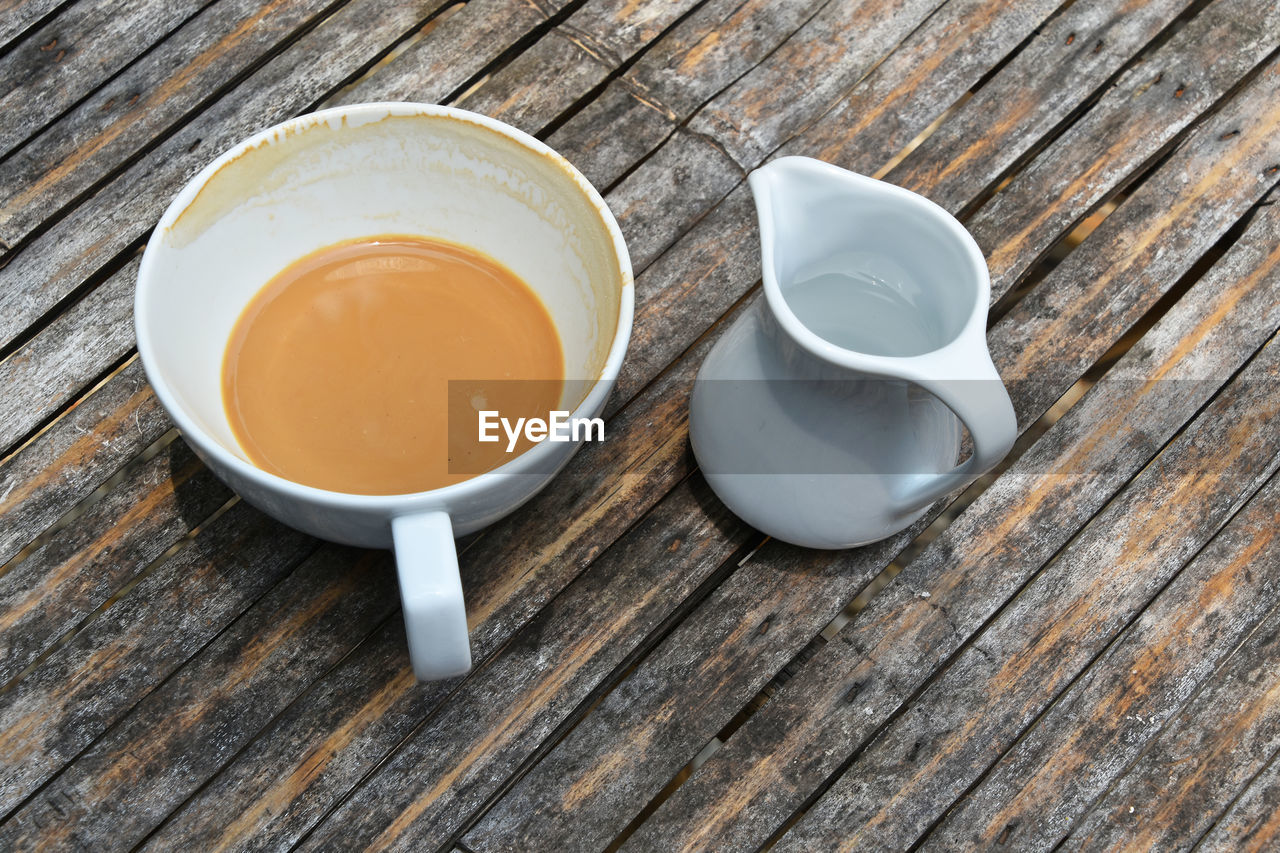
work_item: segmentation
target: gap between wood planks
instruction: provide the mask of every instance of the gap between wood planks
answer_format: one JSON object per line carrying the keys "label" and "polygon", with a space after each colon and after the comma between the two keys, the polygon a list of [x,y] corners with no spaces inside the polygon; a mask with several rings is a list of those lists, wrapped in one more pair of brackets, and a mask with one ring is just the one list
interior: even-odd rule
{"label": "gap between wood planks", "polygon": [[20,25],[20,28],[11,33],[4,43],[0,45],[0,59],[14,49],[34,31],[44,26],[76,2],[76,0],[61,0],[61,2],[55,2],[52,8],[32,20]]}
{"label": "gap between wood planks", "polygon": [[[1098,792],[1080,812],[1067,831],[1053,849],[1058,850],[1066,845],[1078,828],[1122,781],[1134,770],[1152,750],[1159,747],[1161,736],[1179,722],[1179,714],[1192,706],[1204,692],[1218,682],[1220,674],[1229,669],[1236,654],[1246,647],[1272,616],[1280,612],[1278,603],[1250,629],[1229,652],[1223,655],[1214,670],[1199,683],[1147,740],[1120,772]],[[1213,544],[1216,538],[1216,534],[1204,543],[1186,562],[1182,570],[1157,591],[1147,603],[1060,693],[1053,701],[1018,737],[1006,752],[1011,752],[1050,709],[1059,704],[1078,680],[1085,677],[1095,663],[1114,646],[1121,642],[1129,630],[1191,563]],[[1279,750],[1255,773],[1250,777],[1219,811],[1215,818],[1199,836],[1194,849],[1251,783],[1280,752]],[[1250,501],[1245,501],[1229,518],[1225,519],[1219,532],[1224,529],[1238,516],[1248,510]],[[1280,474],[1273,474],[1271,478],[1259,488],[1259,492],[1280,479]],[[912,848],[917,849],[927,842],[927,832]],[[995,769],[995,761],[978,783]]]}
{"label": "gap between wood planks", "polygon": [[[1191,562],[1213,542],[1218,533],[1248,506],[1248,501],[1241,501],[1240,505],[1221,521],[1217,531],[1206,539],[1150,597],[1082,667],[1021,730],[977,778],[958,795],[951,802],[916,840],[909,849],[918,850],[944,821],[958,803],[982,785],[1003,758],[1014,750],[1063,699],[1077,682],[1088,676],[1094,666],[1110,649],[1124,638],[1129,630],[1169,587],[1176,581]],[[1023,590],[1032,584],[1046,569],[1042,568],[1015,592],[930,678],[925,684],[904,703],[904,707],[915,702],[952,662],[1013,604]],[[1126,487],[1151,467],[1160,465],[1159,454],[1183,436],[1181,428],[1163,444],[1149,462],[1137,471],[1125,482]],[[1270,342],[1263,342],[1223,383],[1224,389],[1251,365],[1252,360]],[[1046,567],[1085,533],[1087,526],[1074,533],[1045,563]],[[1189,425],[1218,399],[1216,394],[1203,403],[1187,421]],[[775,842],[804,813],[800,810],[769,840]],[[1189,703],[1211,680],[1207,677],[1183,704]],[[1123,487],[1096,513],[1100,514],[1119,498]],[[1099,800],[1123,775],[1123,771],[1097,796]],[[1154,735],[1131,763],[1135,763],[1155,740]],[[877,732],[891,725],[900,713],[890,717]],[[822,786],[813,801],[828,788],[829,784]],[[849,762],[856,761],[863,750],[858,750]],[[1081,810],[1081,818],[1087,815],[1090,809]],[[833,782],[839,775],[833,775],[828,781]],[[1219,668],[1227,662],[1226,655]],[[1265,482],[1259,486],[1258,492],[1265,486]],[[1280,475],[1273,474],[1268,481]]]}
{"label": "gap between wood planks", "polygon": [[[55,123],[150,54],[159,46],[200,16],[218,0],[205,0],[193,8],[184,18],[167,23],[168,29],[160,33],[148,44],[143,45],[136,54],[121,62],[120,66],[93,84],[89,90],[69,100],[63,107],[37,119],[37,123],[24,126],[21,137],[7,144],[9,149],[0,156],[0,162],[4,162],[34,137]],[[93,32],[77,32],[64,36],[56,25],[48,32],[43,25],[30,31],[23,38],[24,45],[13,44],[14,49],[25,46],[26,42],[34,41],[38,45],[44,39],[56,34],[51,44],[39,47],[42,53],[53,46],[59,46],[60,38],[74,59],[78,52],[104,47],[102,42],[81,45],[67,39],[94,38]],[[80,6],[88,11],[91,20],[76,22],[85,25],[92,23],[92,2],[82,2]],[[110,55],[97,57],[99,63],[112,63],[119,60]],[[21,89],[31,81],[29,76],[27,80],[19,81],[10,91]],[[62,75],[61,80],[71,79],[75,73]],[[116,10],[109,4],[104,4],[113,15]]]}
{"label": "gap between wood planks", "polygon": [[[1226,803],[1191,847],[1191,853],[1201,850],[1221,823],[1226,819],[1246,795],[1250,794],[1254,787],[1261,779],[1265,779],[1280,763],[1280,749],[1277,749]],[[1054,853],[1062,848],[1068,839],[1064,838],[1062,842],[1054,848]]]}
{"label": "gap between wood planks", "polygon": [[[341,9],[351,0],[333,0],[302,25],[291,32],[259,57],[234,73],[226,82],[198,100],[171,124],[78,193],[73,195],[35,228],[11,245],[0,243],[0,269],[4,266],[23,248],[45,232],[69,212],[178,131],[212,103],[238,86],[248,77],[282,53]],[[177,27],[43,125],[33,129],[21,143],[0,157],[2,163],[15,156],[34,139],[61,121],[120,77],[134,68],[140,61],[172,39],[180,38],[185,27],[214,4],[209,2]]]}

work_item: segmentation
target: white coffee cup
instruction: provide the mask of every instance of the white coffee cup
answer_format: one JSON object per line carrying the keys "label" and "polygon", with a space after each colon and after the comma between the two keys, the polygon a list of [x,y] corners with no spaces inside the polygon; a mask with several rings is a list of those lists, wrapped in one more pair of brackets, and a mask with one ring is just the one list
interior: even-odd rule
{"label": "white coffee cup", "polygon": [[378,496],[338,493],[294,483],[253,466],[233,436],[221,395],[221,368],[230,333],[243,308],[276,273],[315,250],[357,237],[408,233],[468,245],[498,260],[528,283],[548,308],[561,338],[568,378],[560,407],[581,418],[600,414],[625,354],[633,319],[634,291],[629,258],[620,230],[600,195],[568,162],[531,136],[498,121],[458,109],[424,104],[380,103],[330,109],[279,124],[233,147],[194,177],[167,208],[144,252],[134,301],[138,351],[157,397],[200,458],[247,501],[292,527],[331,541],[367,547],[395,547],[410,657],[419,680],[456,676],[470,669],[470,648],[454,539],[507,515],[543,488],[571,457],[581,442],[541,442],[492,471],[449,486],[413,494]]}

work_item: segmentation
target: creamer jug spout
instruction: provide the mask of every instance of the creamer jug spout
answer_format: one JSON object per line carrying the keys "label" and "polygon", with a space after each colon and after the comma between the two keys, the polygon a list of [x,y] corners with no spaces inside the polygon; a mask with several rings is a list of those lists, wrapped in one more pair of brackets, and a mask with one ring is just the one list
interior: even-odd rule
{"label": "creamer jug spout", "polygon": [[834,223],[821,224],[826,217],[835,216],[839,220],[857,207],[874,202],[878,182],[808,157],[786,156],[771,161],[751,173],[747,178],[756,203],[760,233],[763,268],[784,281],[787,271],[805,267],[838,249],[840,230]]}

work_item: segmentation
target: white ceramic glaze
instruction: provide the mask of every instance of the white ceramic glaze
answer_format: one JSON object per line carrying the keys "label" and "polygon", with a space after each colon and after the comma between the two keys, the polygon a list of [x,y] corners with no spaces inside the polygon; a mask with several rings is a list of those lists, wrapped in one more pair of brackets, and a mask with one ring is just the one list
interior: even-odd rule
{"label": "white ceramic glaze", "polygon": [[[943,209],[915,193],[808,158],[784,156],[749,175],[761,226],[763,295],[717,342],[701,367],[691,397],[691,443],[712,490],[742,519],[772,536],[799,545],[829,549],[850,547],[882,539],[908,526],[933,502],[996,464],[1011,448],[1017,428],[1010,400],[988,353],[985,334],[990,285],[985,260],[970,234]],[[957,414],[973,437],[974,453],[957,467],[961,434]],[[836,335],[815,332],[815,323],[837,323]],[[842,302],[854,284],[864,296]]]}
{"label": "white ceramic glaze", "polygon": [[156,395],[197,454],[244,499],[294,528],[340,543],[396,549],[414,672],[423,680],[461,674],[471,662],[453,537],[477,530],[511,512],[543,488],[578,448],[576,443],[543,442],[492,471],[444,488],[409,495],[375,496],[344,494],[298,485],[250,465],[231,432],[221,397],[221,366],[229,334],[243,307],[268,280],[297,258],[342,240],[385,234],[409,234],[440,238],[477,248],[521,275],[546,303],[560,334],[569,379],[561,406],[581,418],[599,415],[622,363],[631,330],[635,292],[628,255],[618,226],[599,195],[569,163],[530,135],[484,116],[436,105],[385,103],[337,108],[307,115],[263,131],[223,154],[191,180],[166,210],[145,249],[135,295],[135,321],[139,352]]}

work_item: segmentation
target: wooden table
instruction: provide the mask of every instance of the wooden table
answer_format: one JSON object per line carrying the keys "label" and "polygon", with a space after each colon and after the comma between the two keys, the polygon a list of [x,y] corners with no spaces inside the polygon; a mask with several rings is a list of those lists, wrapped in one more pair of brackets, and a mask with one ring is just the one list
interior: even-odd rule
{"label": "wooden table", "polygon": [[[435,848],[450,850],[961,848],[1277,849],[1280,841],[1280,208],[1280,24],[1274,0],[771,0],[216,0],[6,0],[0,27],[0,703],[0,849]],[[390,555],[319,543],[244,505],[194,458],[149,391],[133,348],[131,301],[141,245],[176,189],[219,152],[257,129],[324,105],[388,99],[451,103],[501,118],[548,140],[602,189],[625,230],[637,273],[637,326],[602,444],[586,447],[553,485],[515,516],[460,544],[476,669],[462,680],[415,685],[407,661]],[[784,152],[816,156],[924,193],[961,217],[988,255],[994,287],[989,346],[1012,392],[1023,438],[1004,467],[885,543],[833,554],[788,547],[742,525],[708,492],[687,448],[689,383],[707,348],[760,290],[757,233],[745,173]]]}

